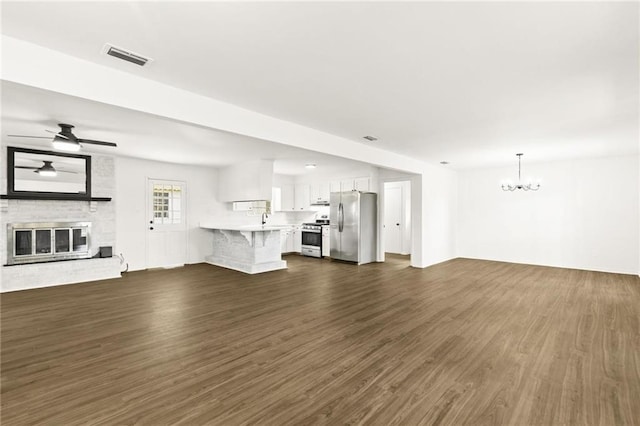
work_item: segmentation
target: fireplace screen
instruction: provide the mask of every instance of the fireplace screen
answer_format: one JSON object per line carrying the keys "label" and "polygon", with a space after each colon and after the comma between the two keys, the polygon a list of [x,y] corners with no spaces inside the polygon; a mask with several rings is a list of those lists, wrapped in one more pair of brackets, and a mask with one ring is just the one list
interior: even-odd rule
{"label": "fireplace screen", "polygon": [[65,253],[70,251],[70,247],[69,234],[70,229],[55,229],[55,249],[56,253]]}
{"label": "fireplace screen", "polygon": [[35,251],[36,254],[47,254],[51,253],[51,230],[47,229],[38,229],[34,231],[36,236]]}
{"label": "fireplace screen", "polygon": [[63,260],[87,258],[91,257],[90,248],[90,236],[91,222],[57,222],[55,223],[17,223],[9,224],[7,229],[8,251],[7,265]]}
{"label": "fireplace screen", "polygon": [[15,230],[15,255],[20,256],[32,255],[32,236],[33,234],[31,230]]}

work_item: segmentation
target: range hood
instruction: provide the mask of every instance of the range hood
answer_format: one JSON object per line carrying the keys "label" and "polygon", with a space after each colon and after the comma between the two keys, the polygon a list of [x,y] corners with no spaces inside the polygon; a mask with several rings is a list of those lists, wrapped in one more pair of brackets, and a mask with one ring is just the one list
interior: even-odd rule
{"label": "range hood", "polygon": [[311,201],[310,205],[317,206],[329,206],[330,204],[329,200],[318,199],[320,200]]}

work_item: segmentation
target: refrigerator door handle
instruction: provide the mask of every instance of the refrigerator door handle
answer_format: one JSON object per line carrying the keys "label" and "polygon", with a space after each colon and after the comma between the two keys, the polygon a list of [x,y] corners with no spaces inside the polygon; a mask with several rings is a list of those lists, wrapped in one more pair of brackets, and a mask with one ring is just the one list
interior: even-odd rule
{"label": "refrigerator door handle", "polygon": [[339,221],[338,226],[338,231],[341,232],[343,231],[344,225],[344,208],[342,202],[340,202],[338,209],[338,217]]}

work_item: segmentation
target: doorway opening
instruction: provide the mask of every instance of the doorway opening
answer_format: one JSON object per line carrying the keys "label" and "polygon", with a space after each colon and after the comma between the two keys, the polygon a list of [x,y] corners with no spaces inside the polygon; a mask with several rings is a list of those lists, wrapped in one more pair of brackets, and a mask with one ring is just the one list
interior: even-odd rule
{"label": "doorway opening", "polygon": [[383,235],[382,242],[384,256],[386,262],[392,262],[409,263],[411,252],[411,181],[398,181],[384,182],[383,207]]}

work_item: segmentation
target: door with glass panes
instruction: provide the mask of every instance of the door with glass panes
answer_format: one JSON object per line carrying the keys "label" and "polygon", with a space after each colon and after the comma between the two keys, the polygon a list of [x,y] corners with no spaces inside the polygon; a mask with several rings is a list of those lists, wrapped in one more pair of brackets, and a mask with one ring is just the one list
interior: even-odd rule
{"label": "door with glass panes", "polygon": [[187,248],[186,223],[186,182],[179,181],[148,179],[147,240],[147,268],[156,268],[160,267],[167,268],[185,265]]}

